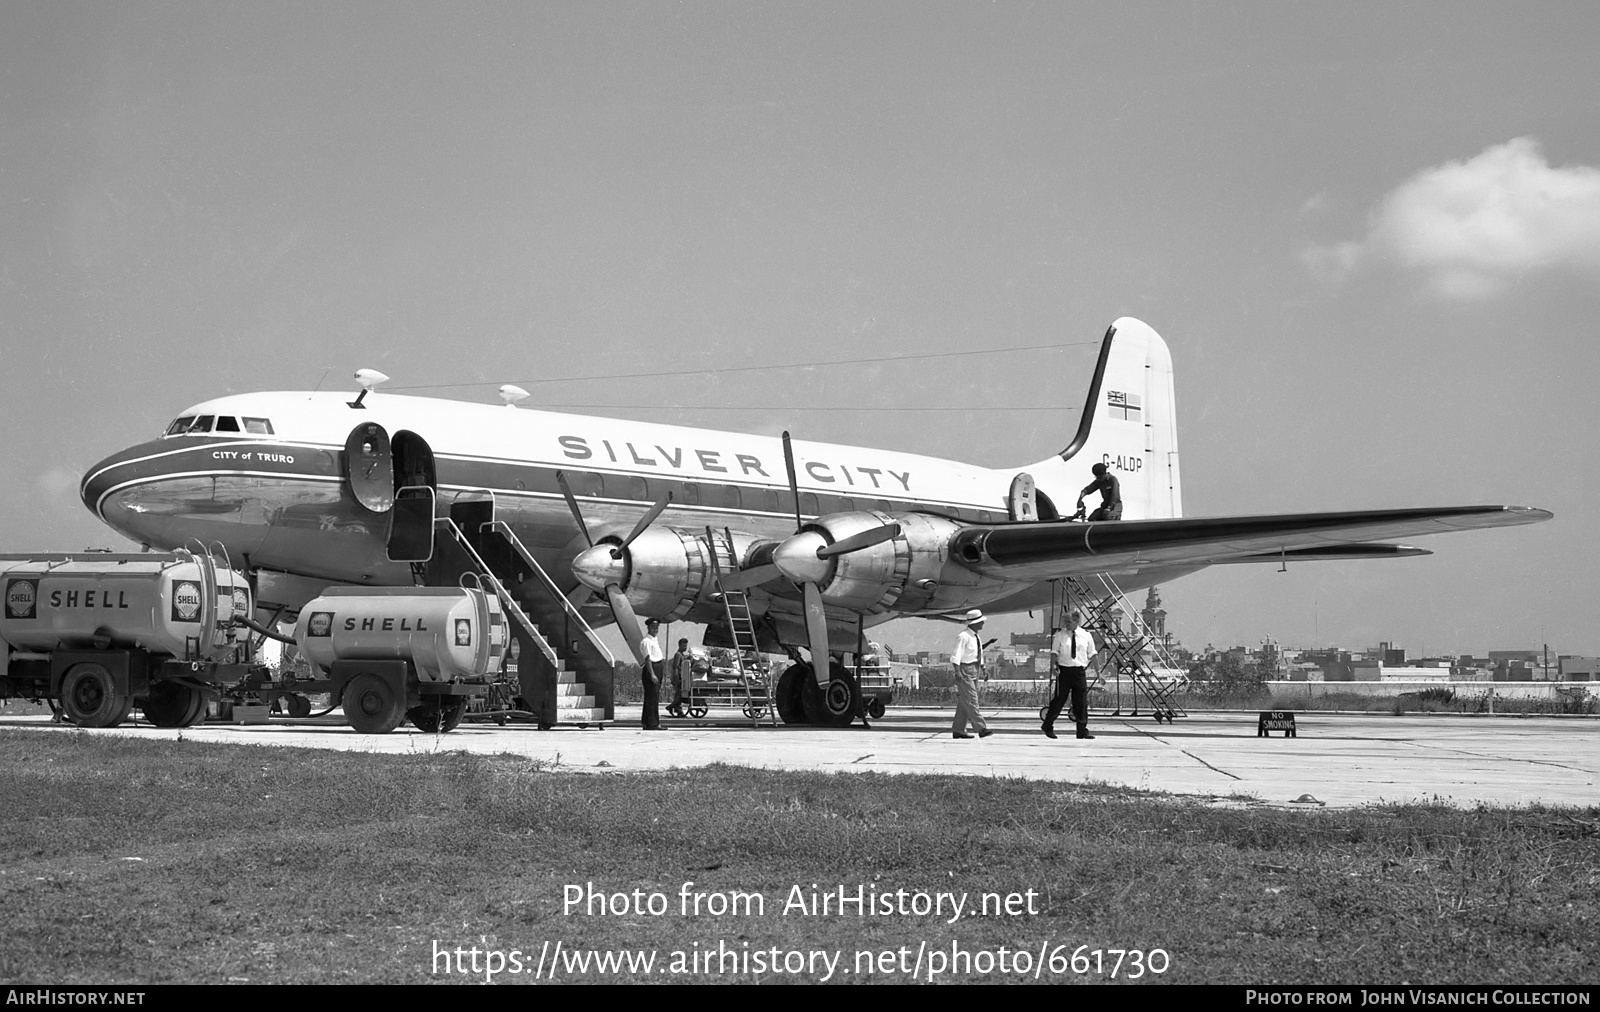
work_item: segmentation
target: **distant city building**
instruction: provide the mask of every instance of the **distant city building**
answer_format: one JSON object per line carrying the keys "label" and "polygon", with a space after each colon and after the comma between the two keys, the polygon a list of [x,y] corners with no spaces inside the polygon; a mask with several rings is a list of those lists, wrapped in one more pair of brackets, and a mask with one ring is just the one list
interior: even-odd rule
{"label": "distant city building", "polygon": [[1569,681],[1600,681],[1600,657],[1569,655],[1558,658],[1559,672],[1561,679]]}

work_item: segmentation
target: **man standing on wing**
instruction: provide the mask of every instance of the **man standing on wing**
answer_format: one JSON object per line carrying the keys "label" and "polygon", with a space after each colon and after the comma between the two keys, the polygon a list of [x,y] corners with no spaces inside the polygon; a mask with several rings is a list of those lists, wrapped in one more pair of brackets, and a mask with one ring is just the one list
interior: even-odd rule
{"label": "man standing on wing", "polygon": [[1097,651],[1093,635],[1081,627],[1081,614],[1072,609],[1067,616],[1066,627],[1056,632],[1050,652],[1057,667],[1056,689],[1043,722],[1043,733],[1050,738],[1057,738],[1053,726],[1070,693],[1073,717],[1077,725],[1077,739],[1093,739],[1087,728],[1087,669],[1089,662]]}
{"label": "man standing on wing", "polygon": [[985,620],[981,610],[973,609],[966,616],[967,628],[960,633],[952,660],[957,680],[957,702],[952,737],[958,739],[968,739],[973,736],[965,731],[969,721],[981,739],[992,734],[978,708],[978,681],[982,675],[982,645],[978,638]]}

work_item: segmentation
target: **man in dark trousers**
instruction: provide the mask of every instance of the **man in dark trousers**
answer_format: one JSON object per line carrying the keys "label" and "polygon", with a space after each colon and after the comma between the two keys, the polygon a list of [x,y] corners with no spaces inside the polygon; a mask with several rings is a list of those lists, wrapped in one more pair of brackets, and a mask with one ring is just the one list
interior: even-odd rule
{"label": "man in dark trousers", "polygon": [[1081,627],[1081,614],[1072,609],[1067,615],[1066,626],[1055,634],[1051,650],[1057,669],[1056,689],[1043,722],[1043,733],[1050,738],[1057,738],[1053,726],[1070,694],[1073,718],[1077,724],[1077,739],[1094,739],[1087,727],[1087,667],[1096,650],[1093,635]]}
{"label": "man in dark trousers", "polygon": [[641,667],[641,677],[643,690],[642,729],[647,730],[662,730],[659,718],[659,696],[663,670],[663,651],[658,638],[659,622],[651,618],[646,624],[641,646],[647,660]]}
{"label": "man in dark trousers", "polygon": [[671,677],[672,700],[666,708],[667,712],[674,717],[684,717],[683,707],[684,699],[683,686],[692,679],[692,656],[687,638],[681,638],[678,643],[678,651],[669,659],[668,668]]}
{"label": "man in dark trousers", "polygon": [[1089,521],[1120,520],[1122,516],[1122,504],[1119,481],[1109,470],[1105,463],[1095,463],[1091,469],[1095,479],[1081,491],[1077,501],[1077,507],[1080,513],[1084,507],[1084,496],[1097,491],[1101,494],[1101,505],[1087,518]]}

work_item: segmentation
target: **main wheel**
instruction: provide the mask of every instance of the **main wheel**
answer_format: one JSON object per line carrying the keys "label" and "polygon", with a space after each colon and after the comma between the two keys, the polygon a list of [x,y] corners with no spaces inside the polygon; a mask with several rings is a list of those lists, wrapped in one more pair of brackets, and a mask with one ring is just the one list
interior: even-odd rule
{"label": "main wheel", "polygon": [[127,717],[132,707],[131,696],[117,693],[115,679],[105,667],[97,663],[85,662],[70,667],[62,682],[61,700],[68,719],[78,726],[94,728],[115,727]]}
{"label": "main wheel", "polygon": [[355,731],[365,734],[386,734],[396,729],[407,715],[401,699],[397,699],[391,686],[387,681],[372,673],[362,673],[353,678],[345,687],[342,704],[347,721]]}
{"label": "main wheel", "polygon": [[830,679],[826,686],[818,686],[814,677],[807,677],[801,683],[802,706],[808,722],[817,725],[837,727],[847,727],[862,711],[862,697],[860,687],[852,673],[841,664],[833,663],[830,667]]}
{"label": "main wheel", "polygon": [[190,686],[171,682],[159,682],[152,686],[148,697],[140,706],[147,720],[157,727],[179,728],[192,726],[203,718],[207,706],[203,691]]}
{"label": "main wheel", "polygon": [[456,697],[447,702],[439,701],[425,702],[408,710],[406,715],[417,728],[426,733],[447,733],[459,725],[466,709],[466,698]]}
{"label": "main wheel", "polygon": [[786,724],[802,724],[807,723],[801,696],[803,682],[812,680],[811,668],[808,664],[796,663],[786,669],[778,680],[775,703],[779,717]]}

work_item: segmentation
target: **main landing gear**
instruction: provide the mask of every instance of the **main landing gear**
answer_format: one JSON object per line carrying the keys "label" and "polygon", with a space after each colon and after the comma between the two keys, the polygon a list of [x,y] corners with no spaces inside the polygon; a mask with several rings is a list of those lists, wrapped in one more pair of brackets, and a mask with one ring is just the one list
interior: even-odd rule
{"label": "main landing gear", "polygon": [[830,662],[830,680],[825,687],[817,685],[810,662],[797,662],[788,667],[779,678],[776,696],[778,714],[784,723],[839,727],[849,726],[856,718],[865,716],[860,685],[851,671],[839,662]]}

